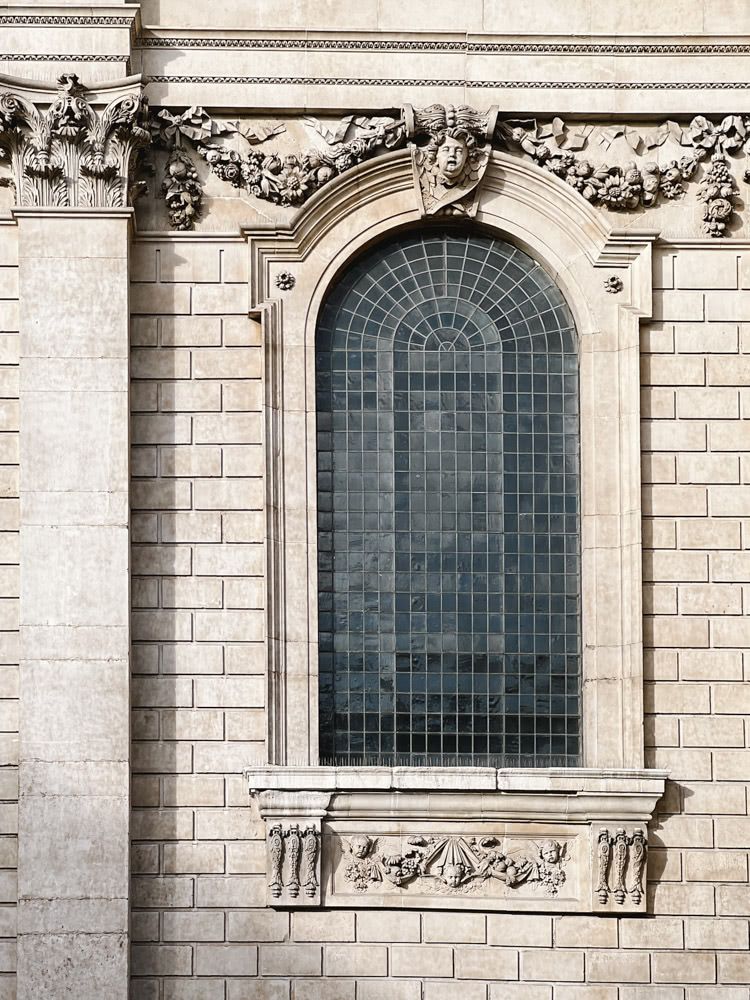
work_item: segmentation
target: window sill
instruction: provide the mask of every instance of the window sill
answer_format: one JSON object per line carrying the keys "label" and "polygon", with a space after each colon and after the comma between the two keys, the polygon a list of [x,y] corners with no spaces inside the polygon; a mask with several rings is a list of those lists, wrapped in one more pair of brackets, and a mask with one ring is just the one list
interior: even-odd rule
{"label": "window sill", "polygon": [[391,907],[611,913],[646,912],[647,824],[665,787],[666,771],[571,768],[550,769],[293,767],[249,767],[244,774],[267,829],[268,906]]}

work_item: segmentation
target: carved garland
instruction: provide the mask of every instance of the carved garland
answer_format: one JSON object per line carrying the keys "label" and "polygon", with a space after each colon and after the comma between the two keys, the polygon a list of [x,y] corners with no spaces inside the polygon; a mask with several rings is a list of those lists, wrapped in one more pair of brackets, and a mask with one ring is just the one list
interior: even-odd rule
{"label": "carved garland", "polygon": [[[671,140],[686,149],[685,154],[661,165],[653,160],[621,166],[596,163],[580,155],[594,128],[590,125],[567,126],[560,118],[543,125],[534,120],[498,120],[496,107],[483,114],[471,108],[434,105],[419,111],[406,105],[398,118],[346,116],[331,131],[311,117],[304,121],[323,137],[326,145],[295,154],[239,150],[228,145],[209,142],[212,137],[234,133],[255,146],[283,130],[283,125],[260,134],[243,132],[234,124],[214,121],[202,108],[191,108],[178,117],[163,110],[154,135],[171,150],[164,187],[173,227],[191,228],[199,210],[202,193],[191,163],[181,144],[188,138],[216,176],[254,197],[280,205],[296,207],[341,173],[384,150],[410,147],[423,214],[472,214],[476,207],[476,193],[493,147],[523,154],[570,185],[590,203],[614,211],[631,211],[656,205],[660,199],[671,200],[683,197],[687,184],[701,174],[697,195],[703,206],[703,229],[709,236],[724,236],[739,194],[727,157],[750,149],[750,117],[726,116],[718,125],[699,115],[685,128],[671,120],[643,134],[629,126],[608,128],[599,139],[605,146],[623,135],[639,157]],[[188,205],[187,213],[173,208],[181,201]],[[709,165],[699,165],[710,156]]]}
{"label": "carved garland", "polygon": [[502,841],[494,836],[466,838],[458,836],[411,836],[400,852],[378,851],[376,841],[366,835],[354,835],[347,844],[348,856],[344,869],[344,877],[358,891],[363,893],[385,881],[401,888],[413,883],[429,887],[427,891],[454,893],[473,893],[489,880],[495,878],[512,890],[524,884],[535,885],[547,895],[555,896],[566,879],[567,845],[554,840],[545,840],[538,845],[536,855],[531,857],[501,850]]}
{"label": "carved garland", "polygon": [[59,79],[58,96],[46,111],[41,111],[25,98],[6,92],[0,95],[0,156],[10,158],[11,177],[4,182],[15,186],[17,202],[23,206],[122,207],[129,203],[133,155],[138,149],[148,144],[150,136],[147,128],[145,102],[139,94],[127,94],[114,100],[99,115],[84,97],[84,90],[75,74],[63,74]]}

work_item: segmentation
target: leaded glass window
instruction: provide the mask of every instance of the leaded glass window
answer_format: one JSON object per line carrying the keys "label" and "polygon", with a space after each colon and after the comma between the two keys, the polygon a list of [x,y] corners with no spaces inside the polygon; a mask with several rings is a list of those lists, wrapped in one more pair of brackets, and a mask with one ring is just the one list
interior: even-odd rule
{"label": "leaded glass window", "polygon": [[460,230],[410,232],[367,253],[340,278],[322,308],[316,341],[320,754],[323,763],[530,766],[577,765],[580,761],[580,563],[578,361],[575,325],[559,289],[541,266],[512,245],[482,233]]}

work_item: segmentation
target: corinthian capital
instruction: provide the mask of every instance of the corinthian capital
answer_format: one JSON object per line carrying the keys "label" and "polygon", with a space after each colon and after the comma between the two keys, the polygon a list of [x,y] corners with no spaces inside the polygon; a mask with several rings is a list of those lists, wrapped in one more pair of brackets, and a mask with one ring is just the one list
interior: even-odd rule
{"label": "corinthian capital", "polygon": [[122,207],[127,205],[135,150],[150,142],[150,134],[146,124],[146,105],[139,76],[92,90],[85,89],[74,74],[65,74],[59,78],[56,90],[31,82],[0,76],[0,156],[9,160],[11,176],[5,180],[14,186],[17,204],[28,207],[44,206],[69,207]]}

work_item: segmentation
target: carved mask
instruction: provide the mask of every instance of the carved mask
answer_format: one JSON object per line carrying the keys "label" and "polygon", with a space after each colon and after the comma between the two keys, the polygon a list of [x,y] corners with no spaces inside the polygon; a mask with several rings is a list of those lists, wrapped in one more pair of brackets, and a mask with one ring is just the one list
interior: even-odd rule
{"label": "carved mask", "polygon": [[465,141],[446,135],[437,150],[436,157],[437,165],[447,182],[456,183],[462,175],[468,159],[469,151]]}

